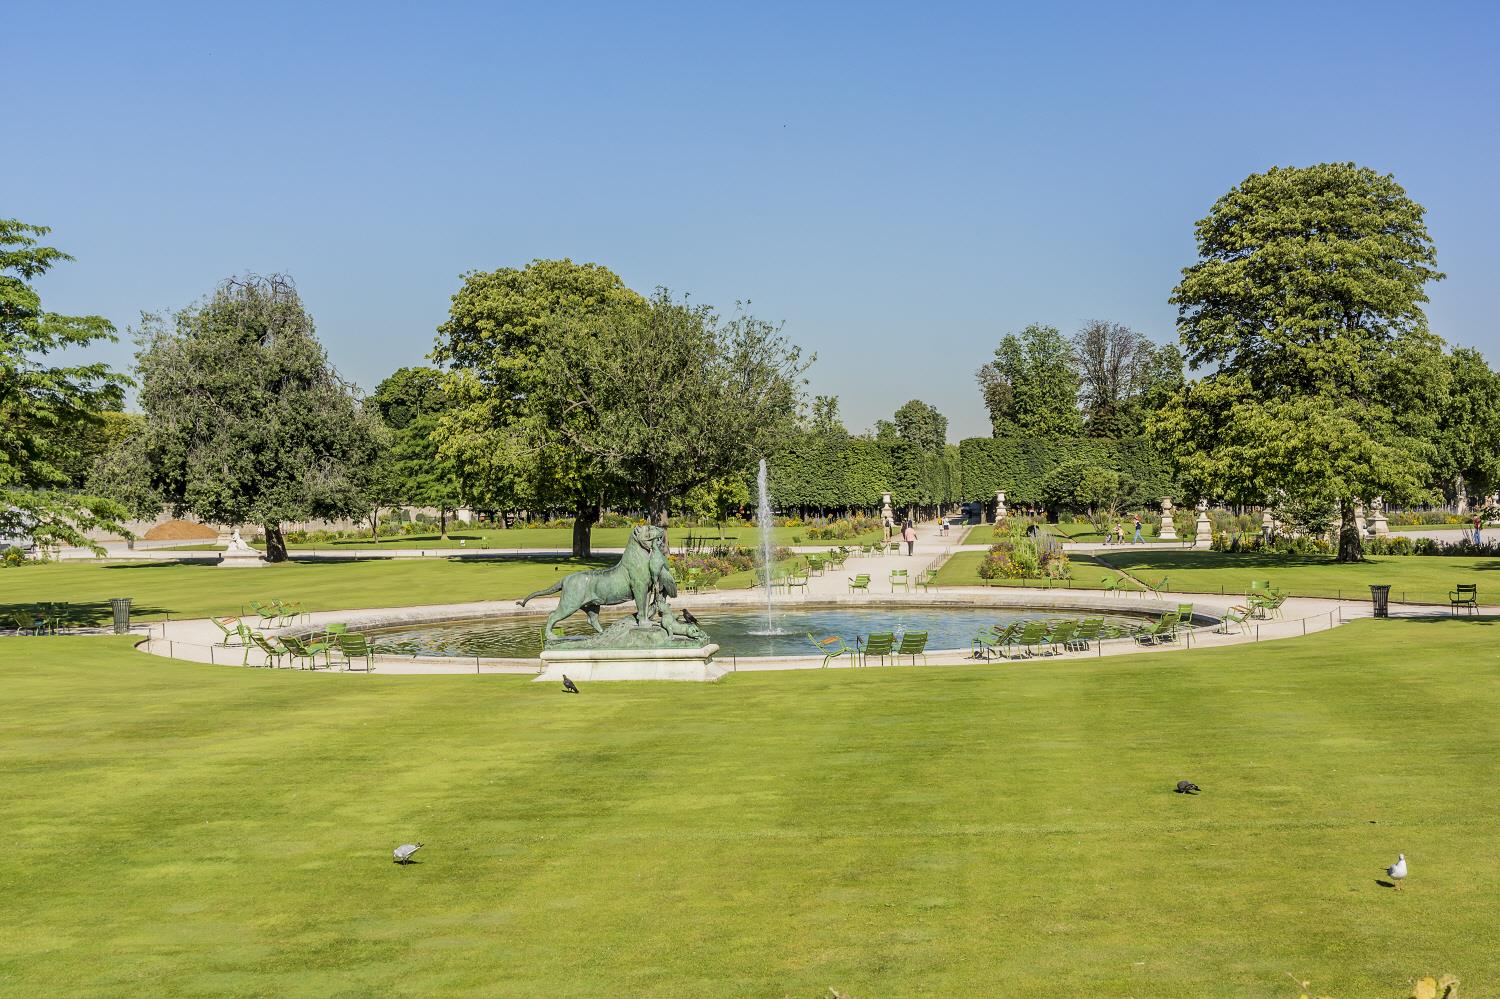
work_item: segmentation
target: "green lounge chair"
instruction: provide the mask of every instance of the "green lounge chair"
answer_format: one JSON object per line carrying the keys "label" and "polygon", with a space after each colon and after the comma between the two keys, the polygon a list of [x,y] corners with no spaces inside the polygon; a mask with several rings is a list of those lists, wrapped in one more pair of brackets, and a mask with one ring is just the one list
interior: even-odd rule
{"label": "green lounge chair", "polygon": [[1191,629],[1194,615],[1194,605],[1191,603],[1179,603],[1177,609],[1179,626],[1184,628]]}
{"label": "green lounge chair", "polygon": [[238,618],[231,616],[220,618],[216,617],[210,619],[215,626],[223,635],[223,641],[217,644],[227,647],[231,645],[231,639],[238,639],[241,645],[246,644],[242,624]]}
{"label": "green lounge chair", "polygon": [[283,636],[280,641],[290,658],[294,669],[300,661],[306,661],[308,670],[318,669],[317,658],[321,654],[324,658],[323,668],[327,668],[332,664],[328,653],[333,643],[326,641],[311,641],[292,636]]}
{"label": "green lounge chair", "polygon": [[910,592],[910,582],[908,570],[903,569],[891,570],[889,578],[892,593],[896,592],[898,585],[904,592]]}
{"label": "green lounge chair", "polygon": [[356,660],[364,663],[363,669],[367,672],[373,672],[374,667],[373,663],[374,647],[369,643],[364,635],[356,633],[350,633],[337,636],[337,645],[345,660],[344,667],[349,670],[354,670]]}
{"label": "green lounge chair", "polygon": [[1273,617],[1280,618],[1282,613],[1281,608],[1287,598],[1286,594],[1278,592],[1270,595],[1254,594],[1250,597],[1250,605],[1255,616],[1264,619]]}
{"label": "green lounge chair", "polygon": [[1100,639],[1104,628],[1104,622],[1102,618],[1083,619],[1072,639],[1071,648],[1077,651],[1089,651],[1092,647],[1092,643]]}
{"label": "green lounge chair", "polygon": [[1059,654],[1068,650],[1078,629],[1078,622],[1074,620],[1068,620],[1057,623],[1047,637],[1046,642],[1047,649],[1054,654]]}
{"label": "green lounge chair", "polygon": [[898,661],[902,657],[910,657],[914,667],[919,656],[926,663],[925,647],[928,641],[928,631],[917,631],[903,633],[899,647],[895,650],[895,656]]}
{"label": "green lounge chair", "polygon": [[46,626],[43,618],[37,610],[17,612],[11,615],[16,627],[17,635],[28,635],[35,636],[43,634]]}
{"label": "green lounge chair", "polygon": [[929,569],[922,572],[915,584],[921,589],[929,592],[938,588],[937,579],[938,571],[934,569]]}
{"label": "green lounge chair", "polygon": [[1101,578],[1101,584],[1107,593],[1123,593],[1129,589],[1129,578],[1122,575],[1108,576]]}
{"label": "green lounge chair", "polygon": [[250,632],[251,645],[246,646],[243,664],[248,665],[249,656],[252,650],[259,650],[264,656],[262,666],[279,668],[281,659],[289,654],[286,648],[275,644],[259,632]]}
{"label": "green lounge chair", "polygon": [[894,633],[878,633],[867,636],[859,646],[860,656],[866,666],[871,656],[879,658],[883,663],[885,659],[893,654],[895,644]]}
{"label": "green lounge chair", "polygon": [[1152,583],[1143,581],[1143,584],[1153,597],[1159,598],[1161,593],[1169,589],[1169,576],[1164,576],[1156,583]]}
{"label": "green lounge chair", "polygon": [[1222,623],[1219,631],[1224,634],[1230,634],[1231,624],[1240,631],[1244,630],[1246,620],[1251,617],[1253,612],[1248,606],[1237,605],[1225,611],[1221,619]]}
{"label": "green lounge chair", "polygon": [[848,587],[848,592],[852,593],[857,592],[862,592],[868,594],[871,580],[869,574],[861,573],[849,578]]}
{"label": "green lounge chair", "polygon": [[977,634],[971,642],[971,658],[989,660],[1002,653],[1003,646],[1020,627],[1020,622],[1013,622],[1007,626],[993,625],[989,632]]}
{"label": "green lounge chair", "polygon": [[282,615],[280,609],[273,605],[262,604],[261,602],[252,600],[248,602],[250,608],[258,617],[258,626],[264,628],[278,625]]}
{"label": "green lounge chair", "polygon": [[1477,584],[1457,584],[1455,590],[1450,591],[1450,608],[1455,614],[1459,608],[1465,608],[1474,614],[1478,614],[1477,597]]}
{"label": "green lounge chair", "polygon": [[841,636],[833,635],[820,639],[815,638],[811,633],[807,633],[808,640],[823,658],[821,665],[825,669],[831,661],[845,655],[849,655],[857,667],[860,650],[845,643]]}
{"label": "green lounge chair", "polygon": [[284,601],[277,599],[272,601],[282,615],[282,624],[293,623],[300,618],[308,615],[300,601]]}
{"label": "green lounge chair", "polygon": [[1135,632],[1135,637],[1144,644],[1148,645],[1159,644],[1164,641],[1170,641],[1174,634],[1177,623],[1177,614],[1173,612],[1167,612],[1162,614],[1159,621],[1143,625]]}
{"label": "green lounge chair", "polygon": [[1036,650],[1046,643],[1048,635],[1048,627],[1047,622],[1038,620],[1025,622],[1023,627],[1013,634],[1006,646],[1011,647],[1019,646],[1022,652],[1028,656],[1036,654]]}

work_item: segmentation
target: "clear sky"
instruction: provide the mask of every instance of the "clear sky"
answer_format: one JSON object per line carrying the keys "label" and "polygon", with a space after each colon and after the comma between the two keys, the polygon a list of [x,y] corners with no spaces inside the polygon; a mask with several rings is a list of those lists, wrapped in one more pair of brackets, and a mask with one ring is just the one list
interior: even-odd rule
{"label": "clear sky", "polygon": [[[78,257],[43,280],[44,302],[55,311],[103,313],[123,329],[142,311],[179,308],[233,273],[282,271],[294,275],[337,367],[367,389],[396,367],[423,362],[461,273],[562,256],[607,264],[639,291],[662,285],[728,309],[740,298],[818,356],[811,390],[839,394],[850,429],[861,430],[915,396],[948,415],[952,440],[988,430],[973,374],[1003,333],[1042,321],[1070,332],[1090,317],[1125,322],[1163,341],[1174,336],[1168,293],[1192,255],[1192,224],[1233,183],[1268,167],[1350,159],[1392,174],[1424,205],[1448,280],[1434,287],[1430,316],[1438,333],[1500,359],[1500,224],[1494,175],[1500,146],[1500,20],[1495,3],[1301,3],[758,4],[10,3],[1,13],[7,98],[0,163],[0,214],[54,227],[52,242]],[[107,355],[124,364],[132,348],[122,343]]]}

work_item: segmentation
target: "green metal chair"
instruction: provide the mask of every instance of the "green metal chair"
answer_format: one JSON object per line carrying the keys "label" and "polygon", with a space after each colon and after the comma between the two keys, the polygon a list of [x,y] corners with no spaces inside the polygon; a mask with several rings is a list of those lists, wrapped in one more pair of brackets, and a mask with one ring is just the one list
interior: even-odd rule
{"label": "green metal chair", "polygon": [[1068,650],[1078,629],[1078,622],[1074,620],[1066,620],[1056,623],[1046,639],[1046,647],[1052,654],[1059,654]]}
{"label": "green metal chair", "polygon": [[1091,618],[1081,621],[1072,639],[1071,648],[1077,651],[1089,651],[1092,647],[1092,643],[1100,639],[1104,628],[1104,622],[1102,618]]}
{"label": "green metal chair", "polygon": [[1455,614],[1460,607],[1467,609],[1474,614],[1478,614],[1477,595],[1477,584],[1456,584],[1456,589],[1450,592],[1450,608]]}
{"label": "green metal chair", "polygon": [[682,588],[684,592],[692,593],[696,592],[700,589],[701,569],[697,567],[690,567],[685,570],[682,582]]}
{"label": "green metal chair", "polygon": [[1101,577],[1101,583],[1106,593],[1122,593],[1130,589],[1128,577],[1121,575],[1114,576]]}
{"label": "green metal chair", "polygon": [[848,645],[841,636],[833,635],[820,639],[815,638],[811,633],[807,633],[807,638],[819,654],[823,656],[821,666],[826,669],[831,661],[845,655],[850,656],[855,666],[858,666],[859,650],[855,647]]}
{"label": "green metal chair", "polygon": [[898,662],[900,657],[911,657],[913,667],[919,656],[926,663],[925,647],[928,641],[928,632],[924,631],[916,632],[904,632],[899,646],[894,653]]}
{"label": "green metal chair", "polygon": [[871,580],[869,574],[861,573],[849,578],[848,587],[848,593],[862,592],[868,594]]}
{"label": "green metal chair", "polygon": [[306,661],[308,670],[318,669],[317,658],[321,654],[324,658],[323,668],[328,668],[331,664],[329,653],[332,643],[328,641],[305,640],[294,636],[283,636],[279,641],[291,659],[294,668],[301,661]]}
{"label": "green metal chair", "polygon": [[993,625],[988,633],[981,633],[975,636],[971,643],[971,658],[988,660],[1002,654],[1003,647],[1021,626],[1021,622],[1013,622],[1005,626]]}
{"label": "green metal chair", "polygon": [[917,580],[916,585],[921,589],[928,592],[938,589],[937,578],[939,572],[935,569],[928,569],[923,571]]}
{"label": "green metal chair", "polygon": [[272,604],[265,604],[253,600],[248,603],[249,608],[258,616],[257,626],[262,628],[278,625],[282,615],[280,608]]}
{"label": "green metal chair", "polygon": [[820,576],[824,574],[826,566],[826,561],[823,557],[816,555],[809,555],[807,558],[807,574],[811,576],[815,575]]}
{"label": "green metal chair", "polygon": [[355,670],[355,661],[363,661],[365,672],[373,672],[374,667],[373,658],[375,651],[364,635],[356,633],[349,633],[337,636],[337,645],[345,660],[344,667],[349,670]]}
{"label": "green metal chair", "polygon": [[905,592],[910,592],[910,582],[908,570],[902,569],[890,570],[889,580],[893,594],[898,586]]}
{"label": "green metal chair", "polygon": [[859,646],[860,655],[865,665],[868,665],[869,658],[873,656],[879,658],[883,663],[886,658],[893,655],[895,644],[894,633],[878,633],[867,636]]}
{"label": "green metal chair", "polygon": [[1144,644],[1149,645],[1159,644],[1165,641],[1169,641],[1174,637],[1178,615],[1174,612],[1167,612],[1162,614],[1159,621],[1142,625],[1136,632],[1135,637]]}
{"label": "green metal chair", "polygon": [[1234,626],[1239,632],[1244,630],[1246,620],[1251,617],[1253,612],[1249,606],[1237,605],[1228,610],[1222,615],[1220,632],[1224,634],[1231,634],[1230,627]]}
{"label": "green metal chair", "polygon": [[259,632],[250,632],[251,645],[246,646],[242,665],[248,665],[248,660],[252,650],[259,650],[265,656],[262,666],[279,668],[281,659],[288,655],[288,651],[285,647],[274,644]]}
{"label": "green metal chair", "polygon": [[1185,628],[1191,629],[1194,615],[1194,605],[1191,603],[1179,603],[1177,607],[1179,626]]}
{"label": "green metal chair", "polygon": [[1047,622],[1039,620],[1025,622],[1023,627],[1013,635],[1007,644],[1008,648],[1020,647],[1022,653],[1029,656],[1036,654],[1036,650],[1046,644],[1048,637],[1048,626]]}
{"label": "green metal chair", "polygon": [[808,575],[793,572],[786,577],[785,584],[788,594],[795,588],[800,588],[806,593],[809,581]]}
{"label": "green metal chair", "polygon": [[226,647],[231,646],[231,639],[238,639],[241,645],[245,644],[245,636],[240,619],[233,616],[226,616],[221,618],[217,617],[210,619],[215,626],[223,635],[223,642],[217,643]]}
{"label": "green metal chair", "polygon": [[1143,581],[1143,584],[1148,592],[1154,597],[1159,598],[1161,593],[1169,589],[1169,576],[1165,576],[1155,583],[1152,583]]}

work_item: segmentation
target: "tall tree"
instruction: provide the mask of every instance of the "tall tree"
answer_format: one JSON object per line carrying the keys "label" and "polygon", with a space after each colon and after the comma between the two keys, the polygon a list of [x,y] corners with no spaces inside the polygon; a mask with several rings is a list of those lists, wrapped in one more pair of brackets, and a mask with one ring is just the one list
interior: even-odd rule
{"label": "tall tree", "polygon": [[1485,495],[1500,485],[1500,375],[1491,369],[1478,351],[1459,346],[1446,358],[1449,378],[1448,390],[1441,403],[1434,464],[1434,484],[1460,503],[1467,501],[1471,489]]}
{"label": "tall tree", "polygon": [[1142,334],[1124,325],[1100,320],[1086,322],[1072,340],[1075,361],[1081,384],[1081,398],[1088,434],[1098,437],[1121,437],[1138,434],[1148,413],[1161,405],[1183,383],[1182,356],[1173,345],[1158,346]]}
{"label": "tall tree", "polygon": [[600,313],[560,318],[555,336],[548,339],[537,396],[544,396],[543,419],[559,430],[570,449],[595,461],[661,524],[673,499],[722,477],[741,474],[794,429],[801,404],[804,364],[799,349],[789,344],[777,327],[742,312],[726,322],[707,306],[691,305],[660,288],[643,307],[628,301]]}
{"label": "tall tree", "polygon": [[897,409],[892,418],[898,436],[923,452],[940,453],[946,444],[948,421],[935,407],[918,400],[911,400]]}
{"label": "tall tree", "polygon": [[138,476],[144,476],[154,502],[220,525],[260,524],[264,530],[268,561],[286,559],[283,522],[361,516],[364,512],[371,465],[388,443],[376,414],[357,403],[353,390],[330,365],[291,279],[275,275],[226,280],[207,300],[179,311],[168,322],[157,316],[144,316],[137,360],[144,425],[141,432],[113,455],[106,477],[125,493]]}
{"label": "tall tree", "polygon": [[1337,504],[1340,516],[1338,558],[1346,562],[1363,557],[1352,511],[1357,500],[1379,494],[1399,502],[1423,498],[1434,454],[1435,406],[1448,380],[1439,339],[1429,332],[1423,309],[1426,283],[1441,278],[1422,210],[1391,177],[1351,164],[1323,164],[1305,168],[1278,168],[1250,177],[1219,199],[1196,228],[1199,261],[1187,268],[1170,301],[1178,306],[1178,330],[1190,364],[1209,373],[1180,391],[1154,422],[1157,434],[1188,480],[1206,492],[1244,501],[1263,501],[1281,491],[1295,502]]}
{"label": "tall tree", "polygon": [[586,558],[591,552],[591,531],[604,506],[620,494],[599,460],[564,446],[567,435],[545,415],[536,394],[547,388],[541,360],[559,323],[626,307],[642,307],[644,300],[603,265],[562,260],[535,260],[526,267],[467,273],[452,301],[448,320],[439,327],[434,359],[449,366],[457,376],[448,384],[455,406],[441,418],[442,454],[470,478],[467,486],[476,501],[503,508],[527,503],[568,506],[574,512],[573,555]]}
{"label": "tall tree", "polygon": [[392,434],[391,461],[392,492],[397,502],[438,508],[441,536],[447,537],[448,512],[462,504],[464,496],[464,475],[442,451],[441,420],[454,406],[445,375],[436,369],[425,367],[400,368],[378,385],[368,400]]}
{"label": "tall tree", "polygon": [[80,441],[102,432],[101,411],[119,409],[126,379],[100,363],[73,365],[46,363],[46,355],[115,339],[114,327],[101,316],[65,316],[44,310],[32,282],[60,262],[74,259],[60,250],[39,244],[49,228],[0,218],[0,534],[31,537],[39,545],[66,544],[94,547],[86,534],[97,527],[121,532],[125,510],[114,502],[76,492],[82,462]]}
{"label": "tall tree", "polygon": [[1007,334],[996,349],[994,360],[978,369],[977,376],[996,437],[1014,429],[1047,437],[1081,432],[1082,423],[1078,407],[1079,378],[1075,371],[1071,346],[1055,327],[1033,324],[1018,334]]}

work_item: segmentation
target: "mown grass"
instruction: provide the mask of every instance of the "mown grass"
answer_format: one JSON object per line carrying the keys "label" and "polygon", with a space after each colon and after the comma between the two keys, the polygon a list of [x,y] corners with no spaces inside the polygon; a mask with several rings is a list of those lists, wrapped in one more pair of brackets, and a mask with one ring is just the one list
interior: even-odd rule
{"label": "mown grass", "polygon": [[[571,551],[572,528],[526,528],[510,529],[454,528],[445,540],[435,530],[421,535],[383,536],[377,540],[366,537],[336,541],[292,542],[287,546],[292,550],[336,550],[340,548],[367,549],[413,549],[486,548],[561,551]],[[706,545],[756,546],[760,544],[759,529],[756,525],[727,524],[722,531],[714,527],[673,527],[668,536],[674,548],[684,543],[689,536],[701,540]],[[812,540],[809,536],[810,525],[773,527],[773,543],[779,546],[806,545],[829,546],[871,543],[881,537],[878,529],[851,540],[835,541]],[[599,549],[622,548],[627,542],[631,527],[611,528],[596,527],[591,533],[591,545]],[[171,550],[207,550],[217,547],[210,541]]]}
{"label": "mown grass", "polygon": [[[734,675],[717,685],[586,684],[578,697],[521,678],[336,676],[191,665],[148,658],[117,639],[0,639],[8,723],[0,727],[7,857],[0,874],[8,930],[0,936],[0,993],[19,996],[826,996],[830,984],[862,999],[915,996],[1045,995],[1250,998],[1291,994],[1287,971],[1337,997],[1401,997],[1413,975],[1451,970],[1475,996],[1493,994],[1500,976],[1500,867],[1493,840],[1500,813],[1500,626],[1462,621],[1364,621],[1300,641],[1064,663]],[[1397,852],[1406,852],[1412,874],[1399,894],[1377,883]],[[409,868],[392,865],[390,848],[413,839],[428,844]],[[1170,792],[1180,777],[1204,786],[1197,798]]]}
{"label": "mown grass", "polygon": [[1337,563],[1332,556],[1295,556],[1263,554],[1176,551],[1160,552],[1135,547],[1098,554],[1099,560],[1140,579],[1156,582],[1167,576],[1170,589],[1185,592],[1245,594],[1252,580],[1269,580],[1277,587],[1299,596],[1369,599],[1371,583],[1392,585],[1391,600],[1447,605],[1449,594],[1457,583],[1477,583],[1481,602],[1500,602],[1500,559],[1487,557],[1373,556],[1361,563]]}

